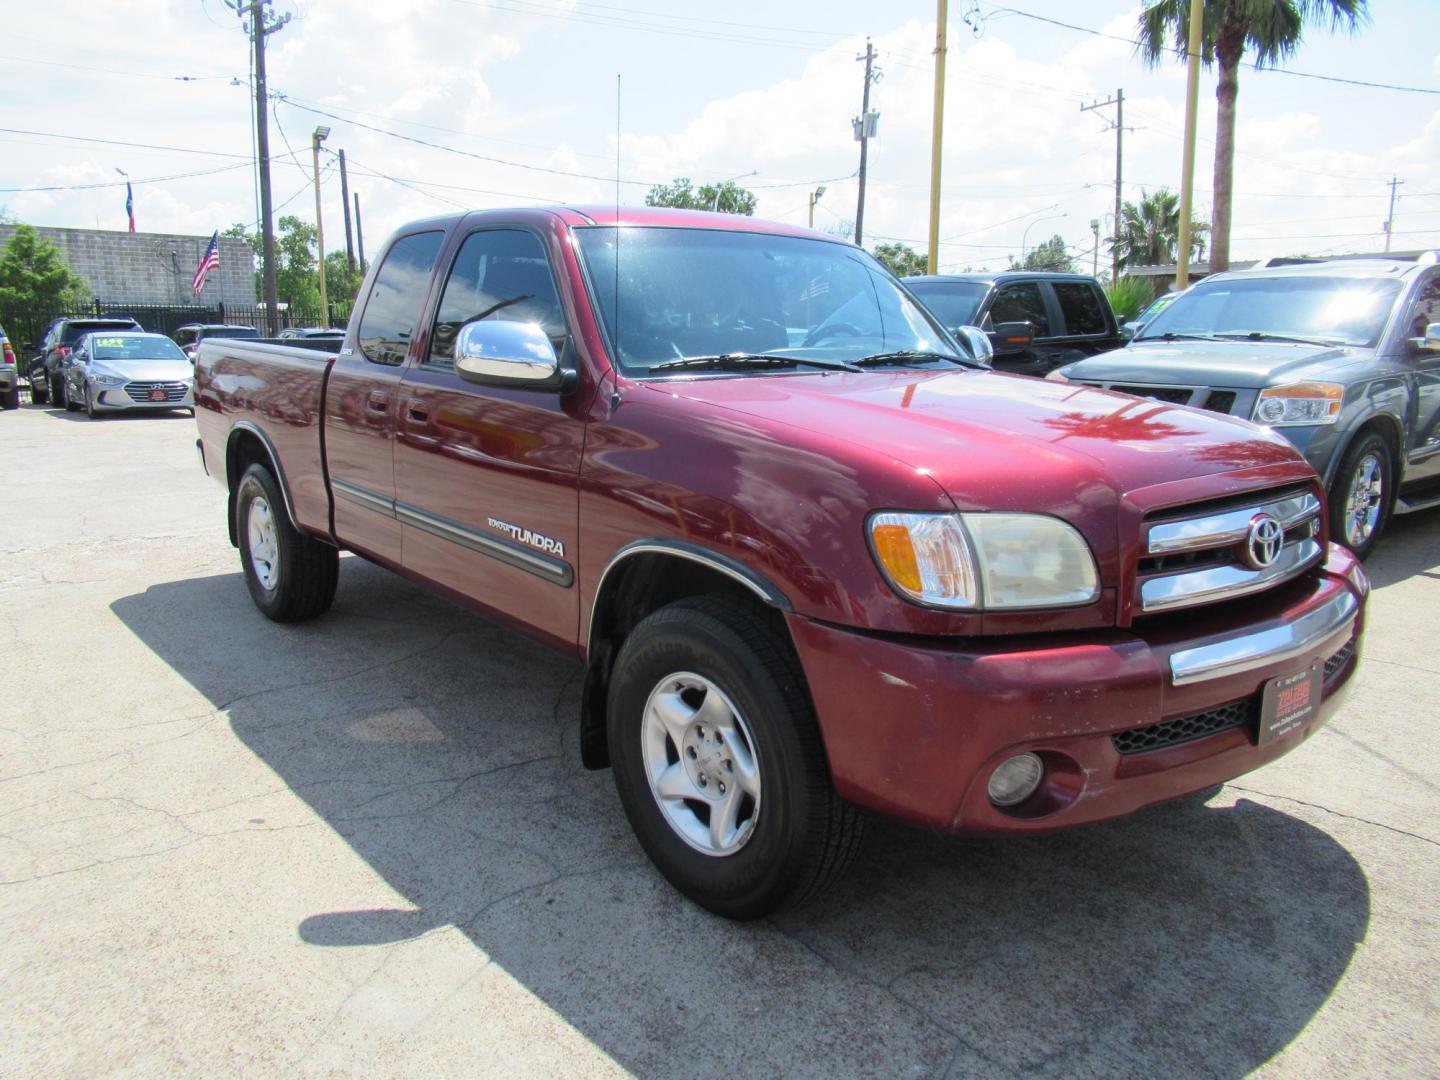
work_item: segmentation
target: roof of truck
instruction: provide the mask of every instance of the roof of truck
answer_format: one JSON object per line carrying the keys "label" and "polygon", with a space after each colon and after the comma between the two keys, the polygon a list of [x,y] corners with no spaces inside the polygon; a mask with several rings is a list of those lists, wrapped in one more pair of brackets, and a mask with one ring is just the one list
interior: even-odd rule
{"label": "roof of truck", "polygon": [[[659,207],[581,205],[575,206],[562,205],[475,211],[476,216],[482,215],[517,219],[538,213],[557,215],[572,227],[613,226],[618,222],[623,226],[666,226],[750,232],[811,238],[846,244],[851,242],[835,235],[799,226],[734,214]],[[448,214],[407,223],[404,233],[420,231],[427,227],[450,227],[470,214]]]}

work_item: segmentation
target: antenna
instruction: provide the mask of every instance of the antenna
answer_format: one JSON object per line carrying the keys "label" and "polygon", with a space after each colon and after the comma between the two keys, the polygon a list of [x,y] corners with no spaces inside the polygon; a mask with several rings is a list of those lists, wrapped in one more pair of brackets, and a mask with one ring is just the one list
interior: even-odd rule
{"label": "antenna", "polygon": [[620,218],[621,158],[621,74],[617,72],[616,107],[616,151],[614,269],[614,286],[613,297],[615,326],[614,345],[617,355],[614,359],[617,363],[621,360],[618,354],[622,351],[621,342],[619,284],[619,271],[621,232]]}

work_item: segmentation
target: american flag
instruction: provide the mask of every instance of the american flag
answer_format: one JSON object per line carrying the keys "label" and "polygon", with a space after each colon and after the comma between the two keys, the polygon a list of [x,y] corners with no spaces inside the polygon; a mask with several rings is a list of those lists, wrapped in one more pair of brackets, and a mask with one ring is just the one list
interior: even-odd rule
{"label": "american flag", "polygon": [[195,294],[200,295],[206,277],[210,270],[219,268],[220,262],[218,247],[218,229],[212,237],[207,248],[194,273],[192,280],[192,287]]}

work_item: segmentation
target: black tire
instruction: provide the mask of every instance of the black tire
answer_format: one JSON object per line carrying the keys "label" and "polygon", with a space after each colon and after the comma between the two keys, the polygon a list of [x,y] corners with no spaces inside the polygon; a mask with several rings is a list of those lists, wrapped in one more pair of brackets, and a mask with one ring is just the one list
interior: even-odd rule
{"label": "black tire", "polygon": [[104,413],[96,408],[94,402],[94,395],[92,391],[87,390],[84,409],[88,418],[94,420],[103,418]]}
{"label": "black tire", "polygon": [[47,381],[48,383],[48,395],[51,406],[57,408],[64,408],[64,393],[61,379],[55,376],[50,376]]}
{"label": "black tire", "polygon": [[45,405],[49,402],[48,383],[42,378],[37,382],[32,381],[31,386],[31,396],[32,404],[39,405]]}
{"label": "black tire", "polygon": [[[1364,559],[1370,554],[1391,517],[1395,500],[1395,467],[1390,447],[1383,437],[1372,431],[1361,435],[1352,442],[1342,459],[1328,493],[1330,534],[1331,539],[1348,547],[1357,557]],[[1377,467],[1380,486],[1378,495],[1372,493],[1370,507],[1374,509],[1373,524],[1366,530],[1357,515],[1362,511],[1351,507],[1351,492],[1373,466]]]}
{"label": "black tire", "polygon": [[61,401],[66,412],[80,411],[81,405],[72,400],[69,390],[68,380],[62,379],[61,384],[62,394]]}
{"label": "black tire", "polygon": [[[676,888],[709,911],[734,919],[751,919],[802,903],[838,877],[858,849],[864,816],[835,793],[813,708],[790,642],[761,608],[725,597],[709,596],[680,600],[649,615],[630,634],[622,646],[610,681],[608,741],[617,790],[635,834],[653,863]],[[696,849],[671,825],[650,786],[642,743],[647,701],[675,673],[691,673],[714,684],[734,704],[755,746],[761,794],[746,841],[729,854],[709,854]]]}
{"label": "black tire", "polygon": [[[237,532],[242,566],[247,586],[256,605],[264,615],[276,622],[297,622],[313,618],[325,612],[333,602],[338,579],[338,550],[301,534],[290,521],[277,483],[267,467],[256,462],[245,471],[235,491]],[[268,586],[262,578],[268,576],[262,569],[258,569],[249,536],[251,514],[262,499],[273,527],[275,577]]]}
{"label": "black tire", "polygon": [[0,394],[0,409],[12,410],[19,408],[19,388],[18,384]]}

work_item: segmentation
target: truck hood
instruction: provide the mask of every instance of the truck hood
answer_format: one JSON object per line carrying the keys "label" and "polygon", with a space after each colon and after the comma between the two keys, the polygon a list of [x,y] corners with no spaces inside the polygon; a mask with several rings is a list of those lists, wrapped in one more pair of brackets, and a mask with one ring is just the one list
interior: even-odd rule
{"label": "truck hood", "polygon": [[1158,385],[1168,384],[1236,388],[1260,388],[1300,379],[1325,377],[1336,367],[1353,363],[1362,351],[1344,347],[1291,343],[1247,341],[1141,340],[1125,348],[1075,362],[1060,369],[1065,378],[1094,382]]}
{"label": "truck hood", "polygon": [[[1075,517],[1114,504],[1128,492],[1224,473],[1282,470],[1291,475],[1307,475],[1308,468],[1288,441],[1270,431],[1230,417],[1092,388],[977,370],[924,373],[896,372],[696,379],[645,383],[646,389],[682,396],[764,421],[810,432],[809,448],[839,458],[846,444],[858,444],[938,483],[960,509],[1016,509]],[[1252,482],[1200,485],[1211,493],[1260,483],[1259,475]]]}

